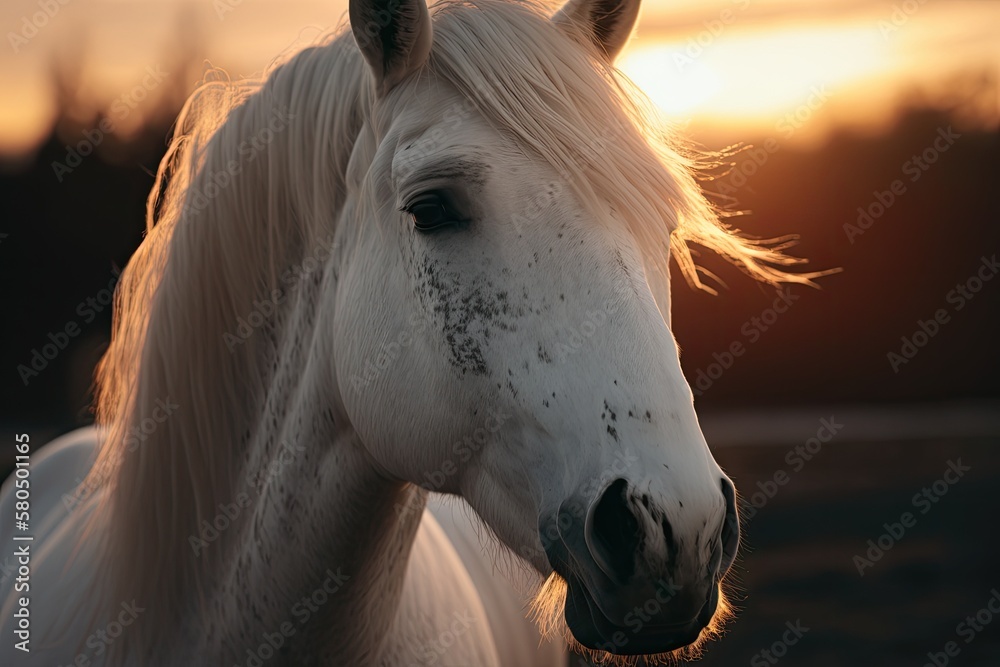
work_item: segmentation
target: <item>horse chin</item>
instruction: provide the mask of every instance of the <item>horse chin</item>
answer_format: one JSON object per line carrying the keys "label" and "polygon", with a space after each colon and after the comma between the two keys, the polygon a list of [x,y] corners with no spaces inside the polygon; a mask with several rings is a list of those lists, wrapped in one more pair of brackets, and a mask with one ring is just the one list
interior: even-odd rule
{"label": "horse chin", "polygon": [[657,624],[653,618],[645,622],[636,614],[625,626],[617,624],[603,612],[599,603],[583,582],[576,577],[570,576],[566,578],[567,587],[564,612],[566,623],[574,638],[585,648],[621,656],[632,656],[671,653],[698,643],[703,629],[710,625],[719,602],[719,592],[717,586],[696,618],[686,623]]}

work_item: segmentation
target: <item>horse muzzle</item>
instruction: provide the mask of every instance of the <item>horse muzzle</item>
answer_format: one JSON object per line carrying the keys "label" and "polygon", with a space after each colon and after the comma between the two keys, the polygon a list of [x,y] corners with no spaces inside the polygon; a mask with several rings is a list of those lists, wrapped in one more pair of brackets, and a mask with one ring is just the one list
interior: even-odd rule
{"label": "horse muzzle", "polygon": [[[693,644],[711,623],[720,602],[720,582],[735,557],[739,534],[732,483],[723,477],[721,488],[726,510],[719,529],[712,534],[675,536],[665,513],[640,506],[630,494],[625,479],[614,480],[589,506],[572,498],[539,522],[540,534],[556,537],[542,542],[549,564],[568,584],[564,613],[569,630],[583,646],[617,655],[642,655],[669,652]],[[684,547],[699,543],[706,546],[700,550]],[[650,546],[653,540],[663,541],[655,549]],[[658,516],[659,522],[650,523],[649,516]],[[648,511],[641,521],[637,514]]]}

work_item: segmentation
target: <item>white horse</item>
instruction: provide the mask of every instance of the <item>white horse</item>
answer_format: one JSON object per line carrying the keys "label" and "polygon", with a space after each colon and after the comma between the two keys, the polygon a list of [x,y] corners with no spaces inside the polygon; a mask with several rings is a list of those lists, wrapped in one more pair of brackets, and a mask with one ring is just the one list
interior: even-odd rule
{"label": "white horse", "polygon": [[[543,645],[525,617],[531,594],[540,626],[604,657],[689,653],[717,630],[727,606],[719,587],[737,552],[739,533],[734,486],[713,459],[700,430],[669,327],[668,256],[672,252],[690,282],[701,285],[686,243],[713,248],[760,280],[810,283],[819,273],[788,273],[782,248],[747,240],[722,223],[697,186],[689,159],[671,144],[612,65],[638,15],[638,0],[573,0],[552,17],[536,6],[492,0],[443,3],[431,15],[423,0],[351,0],[351,31],[295,55],[260,83],[209,81],[187,102],[148,205],[148,235],[120,278],[112,343],[98,370],[98,430],[77,433],[33,455],[30,542],[13,542],[14,479],[2,491],[3,544],[30,545],[3,583],[3,665],[552,665],[564,652],[562,639]],[[461,497],[476,513],[438,502],[434,517],[425,510],[429,492]]]}

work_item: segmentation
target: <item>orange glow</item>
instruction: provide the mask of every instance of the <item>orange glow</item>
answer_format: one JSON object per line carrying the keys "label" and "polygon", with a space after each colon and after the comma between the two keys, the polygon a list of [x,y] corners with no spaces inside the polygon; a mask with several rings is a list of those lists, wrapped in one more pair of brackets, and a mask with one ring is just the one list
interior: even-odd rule
{"label": "orange glow", "polygon": [[[621,59],[618,65],[670,119],[683,125],[690,122],[695,132],[707,132],[738,142],[750,134],[764,132],[806,142],[821,140],[832,129],[847,125],[875,130],[892,120],[901,101],[916,92],[940,100],[940,92],[978,71],[995,81],[1000,60],[1000,41],[995,39],[995,26],[1000,24],[1000,6],[958,2],[943,6],[922,5],[909,14],[879,6],[838,13],[829,3],[815,2],[808,5],[819,16],[796,19],[754,17],[749,6],[743,14],[731,8],[730,22],[722,25],[718,8],[705,7],[703,14],[691,14],[683,27],[669,33],[641,30]],[[995,126],[1000,120],[995,83],[992,90],[966,88],[963,113],[981,126]]]}
{"label": "orange glow", "polygon": [[[637,34],[618,64],[671,119],[683,124],[691,120],[693,133],[706,130],[734,142],[761,131],[771,133],[791,113],[805,120],[795,126],[795,141],[815,141],[842,124],[874,128],[891,119],[901,99],[914,91],[932,91],[969,72],[988,71],[996,81],[1000,50],[995,27],[1000,24],[1000,4],[959,0],[947,3],[917,3],[909,14],[881,3],[847,5],[840,0],[720,0],[706,3],[695,0],[645,0]],[[86,102],[109,104],[141,83],[146,66],[161,66],[172,73],[165,85],[175,95],[192,91],[198,75],[173,71],[178,58],[191,57],[196,65],[206,59],[238,76],[263,70],[278,54],[298,47],[339,24],[348,0],[290,0],[225,4],[226,12],[218,12],[219,3],[178,4],[170,0],[125,0],[111,4],[81,0],[69,6],[19,49],[0,49],[0,87],[5,93],[0,109],[0,153],[30,150],[48,131],[56,112],[49,75],[52,64],[67,60],[80,65],[80,93]],[[996,92],[973,90],[978,108],[965,113],[980,123],[997,124]],[[6,25],[19,26],[35,4],[28,0],[16,0],[0,9]],[[158,100],[159,89],[122,124],[123,133],[141,122]]]}
{"label": "orange glow", "polygon": [[693,40],[677,41],[641,40],[623,58],[619,66],[667,115],[682,121],[692,117],[742,122],[758,120],[776,122],[785,114],[804,104],[818,107],[845,85],[885,75],[889,72],[888,46],[875,31],[860,27],[787,26],[782,29],[730,35],[725,33],[712,40],[703,40],[704,46]]}

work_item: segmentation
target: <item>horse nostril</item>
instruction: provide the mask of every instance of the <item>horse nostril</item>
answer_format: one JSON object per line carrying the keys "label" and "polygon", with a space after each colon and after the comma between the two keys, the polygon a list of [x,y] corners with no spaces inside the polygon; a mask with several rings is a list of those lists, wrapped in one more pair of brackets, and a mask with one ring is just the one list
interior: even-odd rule
{"label": "horse nostril", "polygon": [[726,476],[721,479],[722,491],[726,506],[726,512],[721,533],[721,543],[723,550],[719,573],[720,577],[726,573],[735,559],[739,544],[740,536],[739,518],[736,506],[735,489],[732,483]]}
{"label": "horse nostril", "polygon": [[641,546],[641,536],[638,522],[628,505],[626,493],[628,483],[623,479],[617,479],[605,490],[593,510],[588,532],[588,544],[595,560],[603,571],[612,579],[623,585],[633,575],[635,567],[635,557]]}

